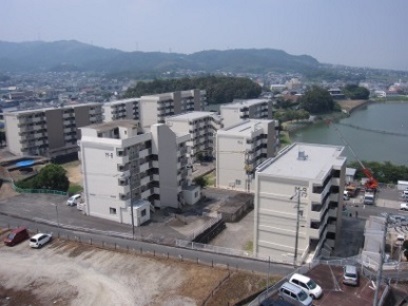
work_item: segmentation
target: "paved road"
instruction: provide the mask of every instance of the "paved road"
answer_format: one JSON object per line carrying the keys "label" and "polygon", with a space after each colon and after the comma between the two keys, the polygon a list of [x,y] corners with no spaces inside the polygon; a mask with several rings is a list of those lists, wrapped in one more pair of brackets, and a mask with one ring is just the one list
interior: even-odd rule
{"label": "paved road", "polygon": [[21,219],[15,216],[7,216],[0,213],[0,226],[4,227],[8,225],[12,227],[23,225],[34,231],[38,230],[44,232],[53,232],[54,236],[67,237],[87,242],[91,242],[96,245],[107,245],[112,247],[116,246],[125,249],[129,248],[143,252],[148,252],[176,258],[180,260],[186,260],[197,261],[211,265],[220,265],[227,266],[231,269],[239,269],[258,272],[265,273],[269,270],[271,274],[286,275],[294,271],[292,266],[274,263],[269,264],[267,262],[249,258],[244,258],[208,252],[149,243],[122,238],[103,235],[103,233],[82,232],[70,229],[60,228],[36,222]]}

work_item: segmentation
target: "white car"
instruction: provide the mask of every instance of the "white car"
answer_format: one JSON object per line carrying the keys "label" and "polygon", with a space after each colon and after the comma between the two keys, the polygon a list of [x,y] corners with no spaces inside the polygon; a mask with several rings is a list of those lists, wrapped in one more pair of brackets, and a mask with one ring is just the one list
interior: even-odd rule
{"label": "white car", "polygon": [[400,210],[403,210],[408,211],[408,203],[401,203],[400,206]]}
{"label": "white car", "polygon": [[70,206],[76,206],[79,202],[81,198],[81,195],[80,194],[76,194],[72,196],[67,200],[67,205]]}
{"label": "white car", "polygon": [[30,238],[29,245],[30,247],[35,248],[40,248],[52,240],[52,234],[42,233],[38,233]]}
{"label": "white car", "polygon": [[296,273],[294,273],[290,279],[289,282],[299,287],[305,291],[310,296],[314,299],[316,299],[320,298],[323,292],[321,287],[317,284],[310,278],[304,275]]}

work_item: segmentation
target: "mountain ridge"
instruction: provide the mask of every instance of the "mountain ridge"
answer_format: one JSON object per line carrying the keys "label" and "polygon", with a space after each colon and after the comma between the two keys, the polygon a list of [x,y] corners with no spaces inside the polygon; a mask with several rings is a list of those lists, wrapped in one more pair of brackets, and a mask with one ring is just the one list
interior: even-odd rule
{"label": "mountain ridge", "polygon": [[282,50],[264,48],[260,49],[207,50],[189,54],[177,53],[151,52],[134,51],[130,52],[99,47],[74,40],[62,40],[51,42],[33,41],[20,43],[0,41],[0,71],[20,72],[64,70],[64,67],[81,71],[116,73],[131,71],[141,72],[146,71],[156,72],[156,73],[182,69],[196,71],[204,71],[210,73],[218,71],[249,73],[261,73],[272,71],[302,72],[306,70],[317,69],[320,64],[316,59],[308,55],[291,55]]}

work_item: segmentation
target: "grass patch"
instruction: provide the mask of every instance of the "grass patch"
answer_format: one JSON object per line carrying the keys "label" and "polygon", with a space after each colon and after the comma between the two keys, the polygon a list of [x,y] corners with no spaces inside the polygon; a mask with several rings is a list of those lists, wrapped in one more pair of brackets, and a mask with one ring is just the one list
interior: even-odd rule
{"label": "grass patch", "polygon": [[244,250],[249,252],[252,253],[253,253],[253,241],[248,241],[244,246]]}
{"label": "grass patch", "polygon": [[215,186],[215,171],[214,171],[210,173],[205,175],[206,176],[203,176],[205,182],[205,186]]}
{"label": "grass patch", "polygon": [[83,187],[77,184],[75,184],[71,183],[69,187],[68,192],[70,195],[79,193],[83,191]]}
{"label": "grass patch", "polygon": [[281,131],[279,137],[281,146],[285,146],[291,144],[291,140],[290,137],[289,132],[285,131]]}

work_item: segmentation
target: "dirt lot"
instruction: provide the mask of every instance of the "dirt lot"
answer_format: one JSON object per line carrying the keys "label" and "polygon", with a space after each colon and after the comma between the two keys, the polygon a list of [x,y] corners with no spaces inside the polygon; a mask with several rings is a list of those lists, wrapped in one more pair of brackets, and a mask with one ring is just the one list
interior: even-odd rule
{"label": "dirt lot", "polygon": [[236,301],[257,291],[265,284],[265,277],[241,272],[229,272],[224,269],[214,268],[168,259],[130,254],[100,249],[90,246],[59,240],[55,240],[50,244],[39,250],[30,249],[25,242],[11,248],[0,245],[0,305],[18,305],[200,305],[221,282],[221,285],[210,300],[208,305],[223,305],[230,301]]}
{"label": "dirt lot", "polygon": [[66,170],[67,170],[67,175],[71,183],[81,185],[81,187],[83,183],[82,180],[81,165],[80,161],[76,160],[78,161],[74,161],[60,165]]}

